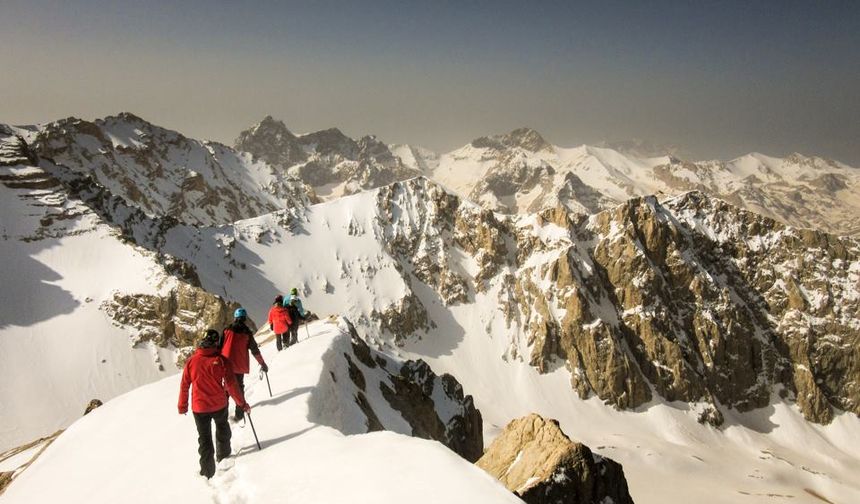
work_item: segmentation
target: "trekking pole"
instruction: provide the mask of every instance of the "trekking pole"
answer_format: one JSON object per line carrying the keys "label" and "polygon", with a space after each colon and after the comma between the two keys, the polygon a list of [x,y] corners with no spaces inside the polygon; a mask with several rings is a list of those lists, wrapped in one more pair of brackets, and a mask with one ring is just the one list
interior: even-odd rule
{"label": "trekking pole", "polygon": [[310,337],[309,330],[306,322],[302,325],[305,325],[306,330],[306,334],[307,338],[305,339],[309,339]]}
{"label": "trekking pole", "polygon": [[267,372],[264,372],[266,378],[268,389],[271,398],[273,396],[272,393],[271,387]]}
{"label": "trekking pole", "polygon": [[246,416],[251,426],[253,434],[255,438],[256,444],[258,448],[258,450],[261,450],[261,446],[255,430],[253,422],[250,413],[247,413]]}

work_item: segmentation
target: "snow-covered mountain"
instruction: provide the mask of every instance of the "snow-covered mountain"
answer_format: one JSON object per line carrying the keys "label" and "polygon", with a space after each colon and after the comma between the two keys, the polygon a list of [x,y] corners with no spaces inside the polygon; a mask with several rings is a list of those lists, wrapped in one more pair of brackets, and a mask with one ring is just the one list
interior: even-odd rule
{"label": "snow-covered mountain", "polygon": [[419,168],[408,165],[386,145],[373,136],[365,136],[357,140],[347,137],[337,127],[301,135],[296,135],[289,131],[283,122],[268,116],[259,123],[241,133],[235,144],[236,149],[249,153],[257,160],[261,160],[311,185],[321,198],[330,199],[410,178],[420,174]]}
{"label": "snow-covered mountain", "polygon": [[457,193],[490,209],[507,212],[532,213],[561,204],[572,210],[591,213],[612,207],[632,197],[653,194],[667,196],[697,190],[784,223],[848,235],[860,235],[860,170],[831,160],[794,154],[785,158],[776,158],[754,153],[727,162],[717,161],[691,162],[667,155],[647,158],[613,149],[588,146],[565,148],[551,145],[534,130],[523,128],[506,134],[480,138],[461,148],[441,156],[429,176]]}
{"label": "snow-covered mountain", "polygon": [[153,125],[128,112],[91,122],[70,118],[40,126],[28,142],[32,151],[42,159],[90,176],[101,185],[130,205],[140,208],[149,216],[174,218],[182,222],[207,225],[228,223],[287,207],[305,205],[314,200],[312,193],[301,181],[268,164],[253,161],[250,155],[238,152],[221,144],[190,139],[176,132]]}

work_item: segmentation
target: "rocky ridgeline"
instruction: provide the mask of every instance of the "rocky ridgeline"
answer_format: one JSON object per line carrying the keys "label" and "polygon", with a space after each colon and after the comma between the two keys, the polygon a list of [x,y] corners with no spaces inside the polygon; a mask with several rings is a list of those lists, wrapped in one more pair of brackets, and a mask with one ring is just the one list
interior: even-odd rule
{"label": "rocky ridgeline", "polygon": [[[584,398],[593,393],[622,409],[636,407],[652,400],[652,390],[667,400],[711,404],[701,412],[701,420],[716,424],[722,423],[719,405],[744,411],[770,404],[772,392],[794,399],[808,419],[825,424],[831,420],[834,407],[860,414],[860,389],[853,379],[860,373],[857,356],[860,340],[860,248],[857,241],[808,230],[796,230],[694,191],[661,204],[654,198],[636,198],[614,209],[589,217],[572,217],[561,211],[544,213],[544,217],[567,230],[569,241],[553,260],[520,270],[514,284],[517,299],[531,301],[510,307],[527,327],[531,351],[530,361],[543,370],[559,358],[571,369],[572,385]],[[553,287],[546,297],[546,283]]]}
{"label": "rocky ridgeline", "polygon": [[633,504],[621,464],[595,454],[585,445],[572,441],[563,433],[556,420],[547,420],[534,413],[510,422],[478,461],[476,465],[500,480],[506,487],[528,504],[600,504],[608,502],[616,504]]}
{"label": "rocky ridgeline", "polygon": [[[454,377],[448,374],[436,375],[427,363],[421,360],[403,361],[370,348],[359,335],[352,324],[345,320],[350,336],[335,344],[323,357],[329,376],[324,376],[311,399],[311,420],[336,428],[347,434],[357,434],[385,430],[438,441],[468,460],[473,462],[481,456],[483,449],[482,418],[475,406],[472,397],[464,394],[462,387]],[[331,410],[334,404],[338,405],[335,412]]]}
{"label": "rocky ridgeline", "polygon": [[47,124],[39,131],[30,147],[37,156],[67,170],[90,175],[102,186],[131,205],[154,217],[172,217],[189,224],[211,225],[224,224],[270,212],[286,206],[304,206],[313,200],[304,184],[264,163],[254,163],[226,146],[189,139],[176,132],[157,127],[131,114],[124,113],[92,122],[71,118]]}
{"label": "rocky ridgeline", "polygon": [[289,131],[284,123],[267,116],[263,121],[240,134],[235,144],[236,149],[249,153],[257,160],[262,160],[282,171],[299,178],[322,193],[326,186],[339,185],[343,194],[351,194],[361,190],[375,188],[419,175],[418,171],[404,165],[401,159],[393,154],[388,147],[373,136],[365,136],[357,140],[348,137],[336,128],[329,129],[298,136]]}
{"label": "rocky ridgeline", "polygon": [[235,303],[228,303],[218,296],[209,293],[198,287],[177,281],[174,286],[166,289],[159,295],[115,293],[112,298],[102,303],[101,309],[118,324],[129,331],[134,345],[149,341],[162,348],[172,348],[180,350],[176,365],[181,366],[195,344],[207,329],[213,328],[219,331],[230,324],[233,312],[239,305]]}

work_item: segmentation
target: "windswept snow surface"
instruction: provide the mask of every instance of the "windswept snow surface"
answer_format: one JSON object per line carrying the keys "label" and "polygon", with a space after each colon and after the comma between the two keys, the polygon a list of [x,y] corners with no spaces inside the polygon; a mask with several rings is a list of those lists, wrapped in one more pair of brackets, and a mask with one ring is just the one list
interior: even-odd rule
{"label": "windswept snow surface", "polygon": [[347,436],[334,429],[307,419],[338,405],[325,403],[332,398],[320,393],[320,381],[331,379],[322,356],[328,351],[349,347],[349,336],[341,326],[322,322],[310,325],[310,337],[284,352],[276,352],[273,343],[261,346],[268,364],[273,397],[254,372],[246,379],[247,397],[253,408],[252,417],[263,451],[257,451],[250,425],[233,424],[233,456],[222,463],[215,477],[209,481],[197,475],[197,436],[192,415],[177,415],[179,376],[170,377],[116,398],[72,425],[42,456],[11,485],[3,497],[5,503],[64,502],[96,504],[171,502],[192,503],[356,503],[521,502],[496,480],[438,443],[388,432]]}

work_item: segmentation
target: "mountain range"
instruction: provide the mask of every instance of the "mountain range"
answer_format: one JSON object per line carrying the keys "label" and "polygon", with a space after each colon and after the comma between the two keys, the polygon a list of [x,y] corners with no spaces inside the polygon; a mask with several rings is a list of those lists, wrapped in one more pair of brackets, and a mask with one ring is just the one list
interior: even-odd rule
{"label": "mountain range", "polygon": [[[852,500],[860,494],[851,476],[860,466],[860,454],[846,441],[860,432],[860,317],[860,243],[856,241],[859,177],[856,169],[819,158],[747,156],[728,162],[686,162],[671,156],[643,158],[608,148],[552,146],[530,128],[480,139],[442,156],[414,146],[389,146],[370,136],[354,141],[335,129],[296,136],[272,117],[243,132],[233,147],[193,140],[126,114],[90,122],[72,119],[35,127],[0,126],[0,189],[3,203],[2,252],[16,296],[4,303],[0,337],[2,367],[15,379],[2,386],[2,447],[15,446],[69,425],[92,397],[105,399],[175,373],[203,328],[224,326],[234,306],[245,305],[254,321],[262,322],[273,296],[295,286],[314,313],[347,317],[381,359],[423,359],[434,371],[455,377],[481,413],[483,440],[494,440],[510,420],[535,412],[557,418],[564,431],[623,464],[633,500],[724,502],[744,494],[751,502],[769,502],[767,494]],[[350,425],[378,425],[396,432],[406,412],[380,419],[374,399]],[[316,426],[337,424],[328,405],[313,419]],[[680,473],[691,483],[673,487],[652,485]],[[289,359],[316,359],[330,347],[315,348]],[[53,370],[33,377],[33,368]]]}

